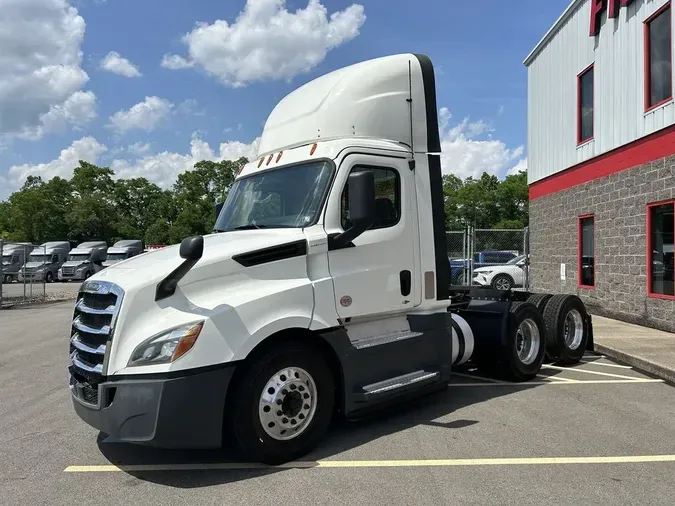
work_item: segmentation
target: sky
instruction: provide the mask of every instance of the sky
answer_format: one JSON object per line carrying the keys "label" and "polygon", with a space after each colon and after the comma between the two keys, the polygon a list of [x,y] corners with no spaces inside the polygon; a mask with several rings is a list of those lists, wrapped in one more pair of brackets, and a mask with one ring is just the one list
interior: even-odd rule
{"label": "sky", "polygon": [[116,177],[144,177],[164,188],[170,188],[177,176],[201,159],[217,160],[253,157],[266,117],[277,102],[293,89],[323,74],[352,63],[389,54],[412,52],[428,54],[435,66],[443,171],[464,178],[486,172],[502,177],[526,168],[527,73],[523,60],[567,6],[570,0],[356,0],[0,0],[0,200],[5,199],[31,175],[69,178],[80,159],[113,169]]}

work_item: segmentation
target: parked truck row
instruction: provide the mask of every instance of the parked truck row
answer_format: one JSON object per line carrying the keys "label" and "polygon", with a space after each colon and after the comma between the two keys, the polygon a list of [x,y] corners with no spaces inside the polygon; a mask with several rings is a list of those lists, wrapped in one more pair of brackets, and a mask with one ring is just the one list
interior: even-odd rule
{"label": "parked truck row", "polygon": [[519,382],[535,378],[545,358],[563,364],[576,364],[592,341],[592,320],[579,297],[454,285],[446,250],[439,129],[433,65],[426,55],[400,54],[351,65],[315,79],[281,99],[267,119],[260,140],[258,157],[242,167],[219,210],[212,234],[185,238],[182,243],[101,270],[82,284],[75,305],[68,341],[70,359],[68,370],[73,408],[83,421],[120,441],[170,448],[213,448],[232,442],[246,460],[278,463],[302,457],[321,440],[334,416],[355,418],[384,406],[447,388],[455,367],[471,361],[486,372]]}
{"label": "parked truck row", "polygon": [[106,241],[89,241],[81,243],[72,249],[70,241],[50,241],[34,247],[31,243],[19,243],[3,244],[2,253],[1,279],[5,283],[10,283],[14,281],[25,282],[84,281],[101,270],[120,261],[125,260],[144,252],[143,242],[139,240],[122,240],[115,243],[112,247],[108,247]]}

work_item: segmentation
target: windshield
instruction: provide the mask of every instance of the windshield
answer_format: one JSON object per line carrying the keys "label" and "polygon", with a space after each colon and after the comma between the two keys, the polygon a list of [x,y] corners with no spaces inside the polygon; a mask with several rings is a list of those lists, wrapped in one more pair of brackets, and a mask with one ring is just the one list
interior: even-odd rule
{"label": "windshield", "polygon": [[30,255],[29,258],[29,262],[49,262],[50,258],[50,255]]}
{"label": "windshield", "polygon": [[332,164],[326,161],[300,164],[258,173],[238,180],[233,184],[215,226],[217,232],[251,228],[300,228],[315,223],[332,171]]}
{"label": "windshield", "polygon": [[75,261],[84,262],[88,260],[89,256],[89,254],[70,254],[68,257],[68,261]]}
{"label": "windshield", "polygon": [[11,255],[3,255],[2,258],[2,263],[4,264],[11,263],[12,257]]}
{"label": "windshield", "polygon": [[123,260],[127,258],[128,254],[126,253],[111,253],[107,255],[107,260]]}

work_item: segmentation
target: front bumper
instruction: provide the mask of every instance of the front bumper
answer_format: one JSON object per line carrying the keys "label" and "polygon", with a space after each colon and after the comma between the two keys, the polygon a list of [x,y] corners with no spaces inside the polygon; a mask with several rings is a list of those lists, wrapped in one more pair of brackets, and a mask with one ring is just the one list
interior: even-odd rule
{"label": "front bumper", "polygon": [[21,272],[17,274],[17,279],[19,282],[28,281],[44,281],[46,272],[26,273],[21,273]]}
{"label": "front bumper", "polygon": [[72,399],[75,411],[83,421],[104,433],[122,442],[137,443],[160,448],[183,449],[219,448],[222,444],[222,432],[225,396],[236,365],[226,364],[215,368],[207,368],[197,371],[133,378],[127,376],[123,379],[114,380],[110,379],[99,384],[97,391],[77,382],[69,370]]}
{"label": "front bumper", "polygon": [[76,272],[72,274],[63,274],[62,272],[58,272],[58,277],[59,281],[69,281],[76,280],[83,281],[85,278],[85,273],[83,272]]}

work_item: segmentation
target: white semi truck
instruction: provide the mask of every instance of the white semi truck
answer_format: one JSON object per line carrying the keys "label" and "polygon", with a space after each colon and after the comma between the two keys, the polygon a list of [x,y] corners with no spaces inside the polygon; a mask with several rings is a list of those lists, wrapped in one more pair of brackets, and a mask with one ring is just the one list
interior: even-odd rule
{"label": "white semi truck", "polygon": [[107,249],[107,255],[105,259],[102,263],[103,267],[106,268],[140,254],[143,253],[143,241],[141,240],[130,239],[117,241],[112,247]]}
{"label": "white semi truck", "polygon": [[69,377],[74,409],[85,422],[118,440],[168,448],[215,448],[232,441],[245,459],[274,464],[302,457],[320,441],[334,415],[354,417],[389,404],[447,387],[454,367],[471,360],[488,371],[521,382],[536,376],[546,356],[560,363],[576,363],[592,341],[592,321],[579,297],[571,295],[536,294],[451,285],[445,244],[442,180],[434,71],[431,61],[424,55],[400,54],[359,63],[319,77],[286,96],[272,111],[262,133],[257,159],[243,166],[219,212],[214,232],[111,266],[84,282],[75,306],[70,343]]}
{"label": "white semi truck", "polygon": [[58,270],[58,277],[59,281],[67,282],[74,280],[85,280],[103,268],[102,263],[106,258],[107,251],[108,247],[105,241],[90,241],[81,243],[74,249],[70,251],[66,261]]}

